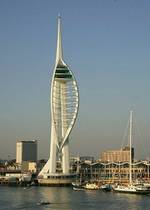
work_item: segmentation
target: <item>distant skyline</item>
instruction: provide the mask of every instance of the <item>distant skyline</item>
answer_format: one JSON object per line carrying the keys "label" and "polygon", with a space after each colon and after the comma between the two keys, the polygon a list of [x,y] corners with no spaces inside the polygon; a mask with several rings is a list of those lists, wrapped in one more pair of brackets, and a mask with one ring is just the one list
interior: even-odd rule
{"label": "distant skyline", "polygon": [[146,158],[150,157],[150,128],[150,116],[149,112],[150,102],[149,92],[150,88],[150,29],[149,25],[150,21],[150,2],[146,0],[107,0],[82,1],[64,0],[43,0],[8,0],[4,1],[0,1],[0,89],[0,158],[15,158],[16,140],[30,140],[34,139],[38,140],[38,148],[39,158],[48,158],[49,154],[50,124],[50,87],[55,61],[57,26],[57,18],[59,13],[62,17],[63,57],[74,73],[79,86],[80,96],[80,106],[79,113],[75,128],[71,135],[70,148],[72,156],[83,155],[94,155],[97,159],[103,150],[118,149],[121,147],[126,126],[129,116],[129,111],[132,109],[136,118],[137,124],[134,133],[134,145],[137,158]]}

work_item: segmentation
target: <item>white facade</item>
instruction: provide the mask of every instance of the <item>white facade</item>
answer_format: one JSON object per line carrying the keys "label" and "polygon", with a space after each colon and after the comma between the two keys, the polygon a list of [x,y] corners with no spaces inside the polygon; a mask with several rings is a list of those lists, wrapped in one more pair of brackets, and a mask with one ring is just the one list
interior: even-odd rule
{"label": "white facade", "polygon": [[17,163],[21,164],[22,162],[22,143],[21,142],[17,142],[16,145],[16,163]]}
{"label": "white facade", "polygon": [[69,174],[70,163],[69,150],[69,136],[74,125],[77,116],[79,105],[79,96],[77,84],[74,76],[67,64],[64,62],[63,58],[61,38],[60,17],[58,19],[58,29],[57,42],[56,59],[54,71],[51,86],[51,99],[50,97],[51,105],[51,138],[50,157],[48,161],[45,165],[41,171],[39,175],[43,175],[45,177],[51,174],[57,175],[56,164],[59,159],[62,169],[62,174]]}
{"label": "white facade", "polygon": [[37,142],[36,140],[33,140],[29,141],[18,141],[16,144],[16,163],[22,164],[23,161],[28,161],[37,162]]}

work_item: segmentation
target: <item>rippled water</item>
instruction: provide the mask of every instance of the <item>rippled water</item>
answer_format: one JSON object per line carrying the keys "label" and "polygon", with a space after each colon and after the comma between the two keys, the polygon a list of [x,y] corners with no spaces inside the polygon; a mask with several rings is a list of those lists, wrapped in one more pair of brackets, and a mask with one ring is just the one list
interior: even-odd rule
{"label": "rippled water", "polygon": [[[54,210],[126,210],[124,209],[133,210],[150,210],[150,196],[146,195],[141,196],[141,195],[120,194],[111,192],[91,191],[86,190],[84,191],[73,191],[72,188],[39,187],[22,188],[20,187],[4,187],[0,186],[0,210],[12,210],[16,209],[41,210],[47,209]],[[38,203],[40,201],[48,201],[52,204],[44,206],[39,206]]]}

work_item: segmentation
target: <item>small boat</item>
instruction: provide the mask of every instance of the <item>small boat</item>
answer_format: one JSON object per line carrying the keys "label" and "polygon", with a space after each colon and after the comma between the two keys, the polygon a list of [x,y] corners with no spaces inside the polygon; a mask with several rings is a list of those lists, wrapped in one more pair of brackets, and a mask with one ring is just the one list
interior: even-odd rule
{"label": "small boat", "polygon": [[106,185],[103,185],[99,188],[102,190],[107,192],[112,190],[112,186],[109,184],[104,184]]}
{"label": "small boat", "polygon": [[41,201],[36,204],[40,206],[52,204],[48,201]]}
{"label": "small boat", "polygon": [[73,182],[72,184],[73,190],[84,190],[84,185],[79,182]]}
{"label": "small boat", "polygon": [[83,185],[79,182],[72,182],[72,186],[75,187],[81,186]]}
{"label": "small boat", "polygon": [[78,191],[86,190],[85,189],[85,188],[81,186],[82,187],[73,187],[73,190]]}
{"label": "small boat", "polygon": [[97,190],[101,188],[95,183],[87,183],[84,187],[85,189],[92,190]]}

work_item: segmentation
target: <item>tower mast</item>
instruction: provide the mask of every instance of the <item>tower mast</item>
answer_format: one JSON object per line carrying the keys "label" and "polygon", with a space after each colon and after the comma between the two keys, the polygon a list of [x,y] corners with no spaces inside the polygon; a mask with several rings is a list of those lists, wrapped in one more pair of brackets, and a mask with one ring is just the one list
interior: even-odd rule
{"label": "tower mast", "polygon": [[60,63],[65,64],[63,60],[63,56],[62,41],[61,26],[61,17],[59,14],[58,18],[57,33],[57,42],[56,53],[55,68],[59,62],[59,64],[62,64]]}

